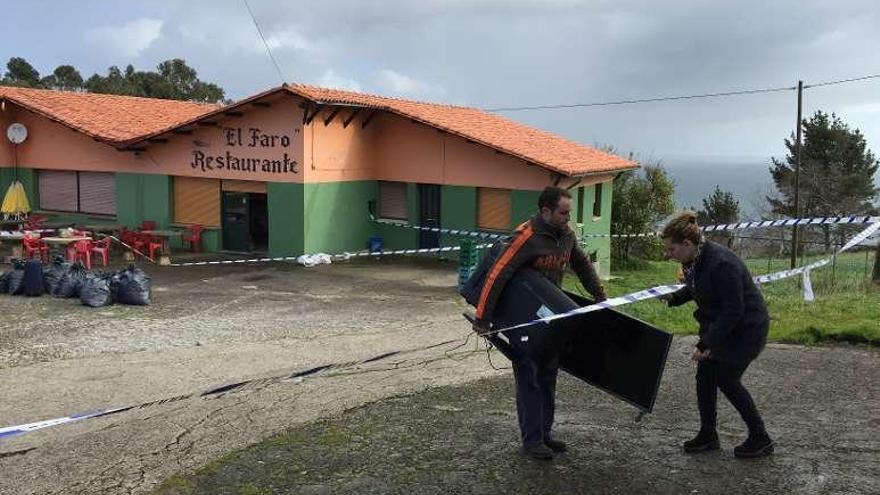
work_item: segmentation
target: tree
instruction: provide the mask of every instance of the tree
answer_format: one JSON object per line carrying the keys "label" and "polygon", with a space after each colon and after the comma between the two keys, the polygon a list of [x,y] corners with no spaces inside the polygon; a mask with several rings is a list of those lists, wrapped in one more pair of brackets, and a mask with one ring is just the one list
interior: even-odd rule
{"label": "tree", "polygon": [[[613,180],[613,203],[611,225],[612,232],[618,234],[631,234],[651,231],[657,223],[674,211],[674,184],[659,164],[643,165],[640,171],[628,171],[620,174]],[[613,256],[617,261],[628,262],[632,254],[638,252],[646,257],[653,257],[657,247],[657,240],[649,238],[624,237],[611,239]]]}
{"label": "tree", "polygon": [[[851,129],[835,115],[818,111],[808,120],[802,120],[803,140],[801,148],[800,177],[800,212],[802,216],[832,216],[864,214],[871,210],[878,190],[874,183],[874,176],[878,169],[878,161],[868,148],[865,139],[858,129]],[[784,160],[773,158],[770,171],[777,189],[777,195],[768,198],[774,212],[792,217],[796,215],[794,204],[794,169],[796,161],[796,140],[792,137],[784,140],[788,153]],[[830,226],[824,226],[826,247],[830,246]]]}
{"label": "tree", "polygon": [[45,77],[40,80],[40,86],[47,89],[53,89],[71,91],[83,90],[83,81],[82,77],[77,69],[70,65],[60,65],[54,70],[53,74]]}
{"label": "tree", "polygon": [[11,57],[6,65],[7,71],[2,80],[2,84],[8,86],[15,86],[35,88],[40,87],[40,76],[38,71],[29,63],[25,59],[18,57]]}
{"label": "tree", "polygon": [[[736,223],[739,219],[740,213],[739,202],[730,192],[721,190],[717,184],[712,194],[702,200],[703,208],[697,211],[697,218],[700,225],[706,225],[727,224]],[[712,234],[717,240],[726,242],[729,248],[732,245],[733,237],[728,233],[724,231]]]}
{"label": "tree", "polygon": [[224,102],[225,91],[217,85],[200,81],[197,76],[196,70],[188,66],[183,59],[171,59],[158,64],[157,71],[136,71],[132,65],[128,65],[123,73],[117,66],[112,66],[108,69],[107,76],[102,76],[95,74],[86,81],[85,88],[90,92],[193,101],[212,103]]}

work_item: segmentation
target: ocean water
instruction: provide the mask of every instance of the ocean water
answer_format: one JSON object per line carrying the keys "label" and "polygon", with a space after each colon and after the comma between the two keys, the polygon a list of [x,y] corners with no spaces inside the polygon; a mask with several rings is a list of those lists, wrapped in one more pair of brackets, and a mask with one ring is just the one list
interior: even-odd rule
{"label": "ocean water", "polygon": [[765,159],[758,158],[752,159],[726,160],[714,158],[699,159],[689,158],[662,160],[661,164],[675,183],[675,199],[677,208],[702,208],[702,200],[710,195],[717,185],[723,190],[730,192],[739,200],[742,219],[758,218],[766,206],[765,196],[775,194],[775,188],[769,169],[771,163],[769,157]]}

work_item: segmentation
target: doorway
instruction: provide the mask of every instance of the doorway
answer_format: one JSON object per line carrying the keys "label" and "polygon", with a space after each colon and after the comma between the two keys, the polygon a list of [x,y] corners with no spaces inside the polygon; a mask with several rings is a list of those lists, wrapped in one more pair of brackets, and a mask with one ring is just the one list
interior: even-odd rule
{"label": "doorway", "polygon": [[[441,189],[440,185],[432,184],[418,184],[419,204],[419,224],[428,227],[441,227]],[[419,248],[422,249],[440,247],[440,234],[435,232],[420,230],[419,239]]]}
{"label": "doorway", "polygon": [[269,233],[267,203],[267,195],[262,193],[253,193],[234,191],[222,191],[222,237],[224,250],[242,252],[265,252],[268,248],[268,239]]}

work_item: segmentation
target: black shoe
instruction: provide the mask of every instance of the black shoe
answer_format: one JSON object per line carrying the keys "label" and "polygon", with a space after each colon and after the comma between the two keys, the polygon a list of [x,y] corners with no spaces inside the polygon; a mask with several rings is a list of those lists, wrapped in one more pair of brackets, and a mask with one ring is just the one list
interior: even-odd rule
{"label": "black shoe", "polygon": [[774,449],[774,443],[770,437],[765,433],[754,435],[750,434],[744,443],[734,448],[734,456],[740,458],[754,458],[767,456],[773,453]]}
{"label": "black shoe", "polygon": [[720,448],[719,440],[716,431],[708,432],[701,430],[696,437],[683,443],[683,448],[686,453],[695,453],[716,450]]}
{"label": "black shoe", "polygon": [[547,446],[543,444],[537,444],[533,445],[523,445],[523,453],[527,456],[533,459],[540,460],[549,460],[553,458],[553,451]]}
{"label": "black shoe", "polygon": [[555,453],[562,453],[567,451],[567,447],[566,443],[558,440],[553,439],[548,437],[544,439],[544,444],[551,450]]}

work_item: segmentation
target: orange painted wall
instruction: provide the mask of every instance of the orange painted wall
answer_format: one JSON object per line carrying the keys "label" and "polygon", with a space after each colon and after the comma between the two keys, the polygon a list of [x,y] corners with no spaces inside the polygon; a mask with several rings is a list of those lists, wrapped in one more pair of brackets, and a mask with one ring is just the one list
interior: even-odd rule
{"label": "orange painted wall", "polygon": [[376,118],[372,119],[366,128],[362,127],[364,121],[370,115],[370,111],[360,111],[352,120],[348,127],[344,127],[344,121],[351,116],[352,110],[348,109],[340,110],[326,126],[323,122],[332,115],[332,109],[325,109],[316,116],[310,125],[304,128],[304,159],[305,181],[309,183],[362,180],[375,180],[375,146],[377,134]]}
{"label": "orange painted wall", "polygon": [[[242,117],[221,116],[216,127],[195,126],[191,135],[170,135],[168,143],[148,145],[148,150],[139,157],[144,173],[160,173],[170,175],[275,182],[304,182],[302,110],[294,99],[282,96],[270,102],[271,107],[244,106],[234,109],[244,113]],[[226,164],[228,156],[247,159],[271,160],[282,167],[277,171],[264,171],[262,163],[254,170],[232,170]],[[222,157],[222,165],[215,160]],[[275,136],[274,144],[270,136]],[[286,163],[287,171],[282,170]]]}
{"label": "orange painted wall", "polygon": [[[244,117],[225,116],[218,119],[218,127],[195,126],[191,135],[167,135],[168,142],[149,144],[146,151],[141,153],[123,152],[67,127],[21,109],[15,111],[15,119],[28,127],[29,133],[28,140],[19,147],[19,162],[22,167],[42,169],[58,169],[155,174],[281,182],[303,182],[302,111],[291,98],[282,98],[267,108],[257,107],[244,108]],[[236,157],[276,161],[283,169],[285,152],[287,154],[288,172],[263,172],[261,163],[255,171],[221,169],[212,161],[213,170],[192,165],[197,151],[207,157],[222,156],[225,162],[227,152]],[[260,136],[276,135],[275,146],[250,146],[250,128],[260,129]],[[225,128],[241,129],[241,144],[230,145]],[[288,137],[288,147],[280,144],[282,135]],[[11,166],[11,160],[4,160],[3,166]]]}
{"label": "orange painted wall", "polygon": [[7,109],[0,112],[0,131],[2,131],[2,135],[0,135],[0,167],[11,167],[13,164],[13,160],[12,145],[6,136],[6,131],[9,125],[14,122],[11,115],[11,106],[7,103],[5,107]]}
{"label": "orange painted wall", "polygon": [[[323,119],[330,116],[330,110],[323,110],[304,131],[306,183],[360,180],[382,180],[453,185],[538,190],[553,182],[550,172],[537,166],[527,165],[521,160],[458,137],[396,115],[388,114],[376,115],[364,130],[361,125],[368,112],[361,112],[346,129],[342,123],[351,112],[344,109],[326,126]],[[582,184],[589,184],[610,179],[612,176],[586,178]]]}
{"label": "orange painted wall", "polygon": [[[307,126],[303,126],[302,99],[279,93],[270,101],[270,108],[248,105],[234,109],[245,113],[240,117],[219,115],[216,126],[193,126],[191,135],[170,134],[163,136],[169,142],[146,144],[146,151],[139,153],[123,152],[67,127],[7,103],[5,112],[0,112],[3,130],[13,121],[23,122],[29,129],[29,139],[19,147],[19,164],[28,168],[120,172],[295,183],[316,183],[364,180],[383,180],[452,185],[537,190],[552,183],[553,177],[549,171],[484,146],[393,114],[379,113],[363,128],[362,123],[372,111],[363,109],[346,128],[343,121],[351,115],[352,109],[342,109],[328,125],[323,123],[333,109],[325,109]],[[288,172],[263,170],[262,162],[253,170],[233,170],[226,167],[227,153],[235,157],[274,161],[276,165],[288,164]],[[260,129],[260,136],[277,136],[274,146],[251,145],[251,129]],[[11,148],[4,136],[0,145],[0,167],[12,166]],[[612,175],[584,178],[581,186],[612,179]],[[216,157],[223,158],[224,166],[220,168]],[[571,184],[572,179],[566,179],[561,185]]]}

